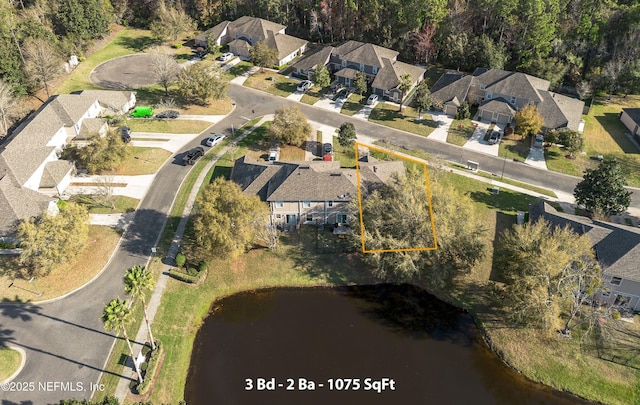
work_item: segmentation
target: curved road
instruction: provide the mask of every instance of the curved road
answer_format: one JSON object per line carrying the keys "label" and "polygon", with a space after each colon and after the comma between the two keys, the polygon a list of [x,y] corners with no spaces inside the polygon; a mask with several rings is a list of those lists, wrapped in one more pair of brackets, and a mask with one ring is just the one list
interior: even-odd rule
{"label": "curved road", "polygon": [[[104,304],[116,296],[124,297],[122,277],[125,268],[146,262],[162,228],[177,190],[189,169],[180,164],[181,153],[168,161],[158,172],[150,190],[141,203],[137,212],[114,255],[104,271],[95,281],[65,298],[54,302],[38,304],[0,304],[0,346],[13,345],[23,348],[27,353],[25,366],[17,379],[12,392],[3,391],[0,396],[2,405],[58,403],[60,399],[76,398],[82,399],[91,397],[91,385],[97,383],[115,336],[104,331],[100,318]],[[253,117],[268,114],[285,105],[296,105],[312,120],[337,127],[346,121],[353,122],[359,133],[375,139],[385,139],[392,143],[413,149],[420,149],[448,160],[463,162],[470,160],[479,161],[481,169],[500,174],[504,166],[505,176],[543,187],[571,194],[579,178],[541,170],[536,168],[471,151],[425,138],[284,99],[241,86],[231,85],[229,95],[238,105],[226,119],[211,127],[183,150],[198,145],[209,131],[230,133],[232,128],[238,128]],[[640,195],[634,193],[632,206],[640,208]]]}

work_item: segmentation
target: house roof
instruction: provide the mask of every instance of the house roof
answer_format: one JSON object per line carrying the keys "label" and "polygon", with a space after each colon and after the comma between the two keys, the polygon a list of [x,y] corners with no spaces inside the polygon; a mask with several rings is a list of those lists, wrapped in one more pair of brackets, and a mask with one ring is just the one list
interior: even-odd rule
{"label": "house roof", "polygon": [[8,235],[13,233],[18,222],[26,218],[37,216],[46,210],[52,198],[21,186],[12,174],[2,168],[2,158],[0,158],[0,234]]}
{"label": "house roof", "polygon": [[64,178],[66,176],[74,169],[74,165],[72,162],[64,160],[58,160],[56,161],[49,162],[45,165],[43,175],[41,179],[39,187],[42,188],[54,188],[59,185]]}
{"label": "house roof", "polygon": [[241,36],[251,36],[253,40],[265,40],[268,36],[268,31],[272,31],[275,33],[287,28],[280,24],[259,18],[247,16],[243,16],[230,23],[230,25],[237,34]]}
{"label": "house roof", "polygon": [[305,55],[294,64],[292,66],[297,69],[305,71],[312,69],[314,69],[319,65],[323,65],[327,64],[332,53],[334,49],[332,46],[326,46],[308,55]]}
{"label": "house roof", "polygon": [[104,108],[117,113],[123,110],[124,106],[131,101],[134,95],[133,91],[120,91],[98,90],[85,90],[81,92],[79,96],[97,99],[99,104]]}
{"label": "house roof", "polygon": [[333,74],[337,77],[343,77],[349,79],[355,79],[357,74],[359,73],[359,71],[355,69],[351,68],[344,68]]}
{"label": "house roof", "polygon": [[567,226],[580,235],[587,235],[591,240],[603,273],[609,275],[640,282],[640,241],[640,229],[616,224],[592,220],[588,218],[559,212],[545,202],[532,204],[529,209],[531,221],[536,221],[543,218],[555,226]]}
{"label": "house roof", "polygon": [[308,43],[308,41],[292,36],[285,34],[280,34],[269,31],[266,38],[267,44],[270,48],[276,49],[278,53],[278,60],[282,60],[293,53],[297,51]]}
{"label": "house roof", "polygon": [[233,41],[229,42],[228,46],[230,47],[241,48],[250,49],[250,45],[246,40],[240,39],[234,39]]}
{"label": "house roof", "polygon": [[467,99],[467,95],[472,81],[472,76],[468,75],[466,76],[457,72],[447,72],[440,77],[432,87],[431,94],[432,99],[436,99],[446,103],[457,99],[458,101]]}
{"label": "house roof", "polygon": [[104,118],[87,118],[82,121],[81,129],[80,127],[80,133],[73,139],[88,139],[92,136],[98,133],[103,127],[107,125],[107,120]]}
{"label": "house roof", "polygon": [[636,124],[640,125],[640,108],[623,108],[622,111],[626,113]]}
{"label": "house roof", "polygon": [[577,132],[580,123],[584,106],[584,102],[580,100],[548,91],[539,91],[544,101],[537,106],[544,121],[544,127],[553,129],[566,127]]}
{"label": "house roof", "polygon": [[374,66],[381,68],[383,67],[383,58],[394,60],[396,59],[399,53],[396,51],[373,44],[350,40],[342,44],[335,48],[334,53],[336,55],[343,59],[353,63]]}
{"label": "house roof", "polygon": [[203,43],[207,43],[210,36],[212,36],[215,38],[219,38],[230,23],[226,20],[208,29],[194,38],[198,42]]}
{"label": "house roof", "polygon": [[417,66],[414,66],[406,63],[388,59],[389,58],[383,58],[383,66],[378,73],[372,83],[372,87],[384,90],[389,90],[397,87],[400,83],[401,77],[405,74],[409,74],[414,84],[422,78],[426,70]]}
{"label": "house roof", "polygon": [[299,165],[280,185],[267,199],[267,201],[326,201],[339,200],[343,196],[348,199],[352,198],[356,195],[357,190],[353,183],[347,178],[346,174],[339,170],[335,171],[315,171],[312,165]]}
{"label": "house roof", "polygon": [[486,100],[481,104],[479,108],[484,110],[491,111],[496,113],[508,115],[512,117],[514,116],[516,111],[512,107],[503,97],[499,97],[494,99]]}
{"label": "house roof", "polygon": [[539,90],[548,90],[550,83],[549,81],[535,77],[519,72],[512,72],[495,69],[478,68],[473,73],[474,83],[485,86],[486,90],[494,93],[512,96],[533,101],[542,102],[542,97],[539,93]]}

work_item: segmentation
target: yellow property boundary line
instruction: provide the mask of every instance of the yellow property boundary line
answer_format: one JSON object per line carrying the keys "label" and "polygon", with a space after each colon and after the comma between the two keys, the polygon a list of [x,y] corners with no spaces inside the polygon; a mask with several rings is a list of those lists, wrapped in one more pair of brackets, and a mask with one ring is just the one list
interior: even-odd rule
{"label": "yellow property boundary line", "polygon": [[[358,201],[362,249],[363,253],[405,252],[412,251],[428,251],[437,249],[437,240],[432,206],[427,167],[425,162],[414,159],[395,153],[391,151],[356,142],[354,143],[356,166],[356,174],[358,190]],[[365,246],[365,230],[364,225],[362,204],[361,181],[359,164],[358,147],[360,146],[394,156],[400,159],[411,161],[422,166],[425,177],[425,185],[427,193],[429,208],[429,212],[433,233],[434,243],[434,247],[417,247],[397,249],[383,249],[367,250]]]}

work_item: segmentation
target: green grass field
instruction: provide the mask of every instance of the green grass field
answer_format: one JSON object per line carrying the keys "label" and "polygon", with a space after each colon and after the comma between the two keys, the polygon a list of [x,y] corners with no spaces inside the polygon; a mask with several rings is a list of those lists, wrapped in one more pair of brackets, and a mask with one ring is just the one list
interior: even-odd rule
{"label": "green grass field", "polygon": [[398,112],[398,107],[382,102],[377,105],[372,111],[369,118],[370,121],[383,125],[424,136],[428,136],[437,127],[437,123],[433,120],[429,114],[422,114],[422,120],[417,120],[418,114],[412,107],[404,107],[402,113]]}
{"label": "green grass field", "polygon": [[10,348],[3,347],[5,348],[0,348],[0,381],[4,381],[13,374],[17,370],[21,363],[22,355],[17,351]]}
{"label": "green grass field", "polygon": [[298,82],[287,77],[271,71],[266,70],[263,72],[257,72],[248,78],[244,83],[245,86],[250,87],[270,93],[278,96],[285,97],[295,92]]}
{"label": "green grass field", "polygon": [[352,116],[363,108],[364,109],[367,98],[354,93],[344,103],[341,109],[340,113],[348,116]]}
{"label": "green grass field", "polygon": [[472,135],[475,130],[475,127],[471,125],[471,119],[461,120],[455,119],[452,123],[448,132],[447,142],[458,146],[462,146],[470,139]]}

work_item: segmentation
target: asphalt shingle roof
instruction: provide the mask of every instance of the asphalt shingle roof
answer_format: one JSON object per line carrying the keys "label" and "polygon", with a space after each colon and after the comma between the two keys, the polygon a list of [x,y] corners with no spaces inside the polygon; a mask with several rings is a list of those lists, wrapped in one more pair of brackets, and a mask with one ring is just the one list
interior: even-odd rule
{"label": "asphalt shingle roof", "polygon": [[208,29],[195,37],[195,41],[202,43],[207,43],[210,36],[212,36],[215,38],[219,38],[224,30],[230,23],[226,20]]}
{"label": "asphalt shingle roof", "polygon": [[278,59],[281,60],[295,52],[305,45],[306,45],[308,41],[292,36],[285,34],[275,34],[271,31],[269,31],[266,41],[268,46],[277,50],[278,54]]}
{"label": "asphalt shingle roof", "polygon": [[548,128],[561,128],[566,127],[577,132],[580,123],[584,106],[584,102],[580,100],[548,91],[539,91],[544,101],[538,106],[541,116],[544,121],[544,126]]}
{"label": "asphalt shingle roof", "polygon": [[330,46],[327,46],[320,49],[313,53],[306,55],[300,59],[294,64],[292,65],[293,67],[301,70],[306,71],[310,69],[314,69],[320,65],[326,65],[329,61],[330,56],[334,48]]}
{"label": "asphalt shingle roof", "polygon": [[486,69],[480,68],[473,72],[474,82],[485,86],[486,90],[496,93],[541,102],[542,98],[537,90],[548,90],[550,84],[549,81],[518,72],[512,72],[495,69]]}
{"label": "asphalt shingle roof", "polygon": [[49,162],[45,165],[43,175],[40,182],[40,188],[53,188],[57,186],[67,174],[74,170],[75,166],[72,162],[64,160],[58,160],[56,161]]}
{"label": "asphalt shingle roof", "polygon": [[232,30],[242,36],[243,35],[251,36],[254,41],[259,40],[265,40],[268,36],[268,31],[278,32],[287,28],[284,26],[264,19],[247,16],[244,16],[230,23],[230,26],[234,29]]}
{"label": "asphalt shingle roof", "polygon": [[467,99],[467,95],[472,81],[472,76],[469,75],[465,76],[460,73],[447,72],[440,77],[436,83],[432,86],[431,93],[432,99],[436,99],[441,101],[444,103],[457,99],[458,101]]}
{"label": "asphalt shingle roof", "polygon": [[510,116],[514,116],[515,111],[505,99],[501,97],[493,99],[487,100],[480,105],[480,108],[495,112],[501,114],[505,114]]}
{"label": "asphalt shingle roof", "polygon": [[16,224],[23,219],[39,215],[47,209],[52,198],[21,186],[12,174],[2,167],[2,160],[0,157],[0,234],[5,235],[9,235],[14,233]]}
{"label": "asphalt shingle roof", "polygon": [[388,59],[389,58],[383,58],[383,66],[376,76],[372,83],[372,87],[384,90],[389,90],[397,87],[400,83],[400,78],[405,74],[409,74],[411,77],[412,83],[415,83],[422,78],[426,70],[422,68],[405,63]]}

